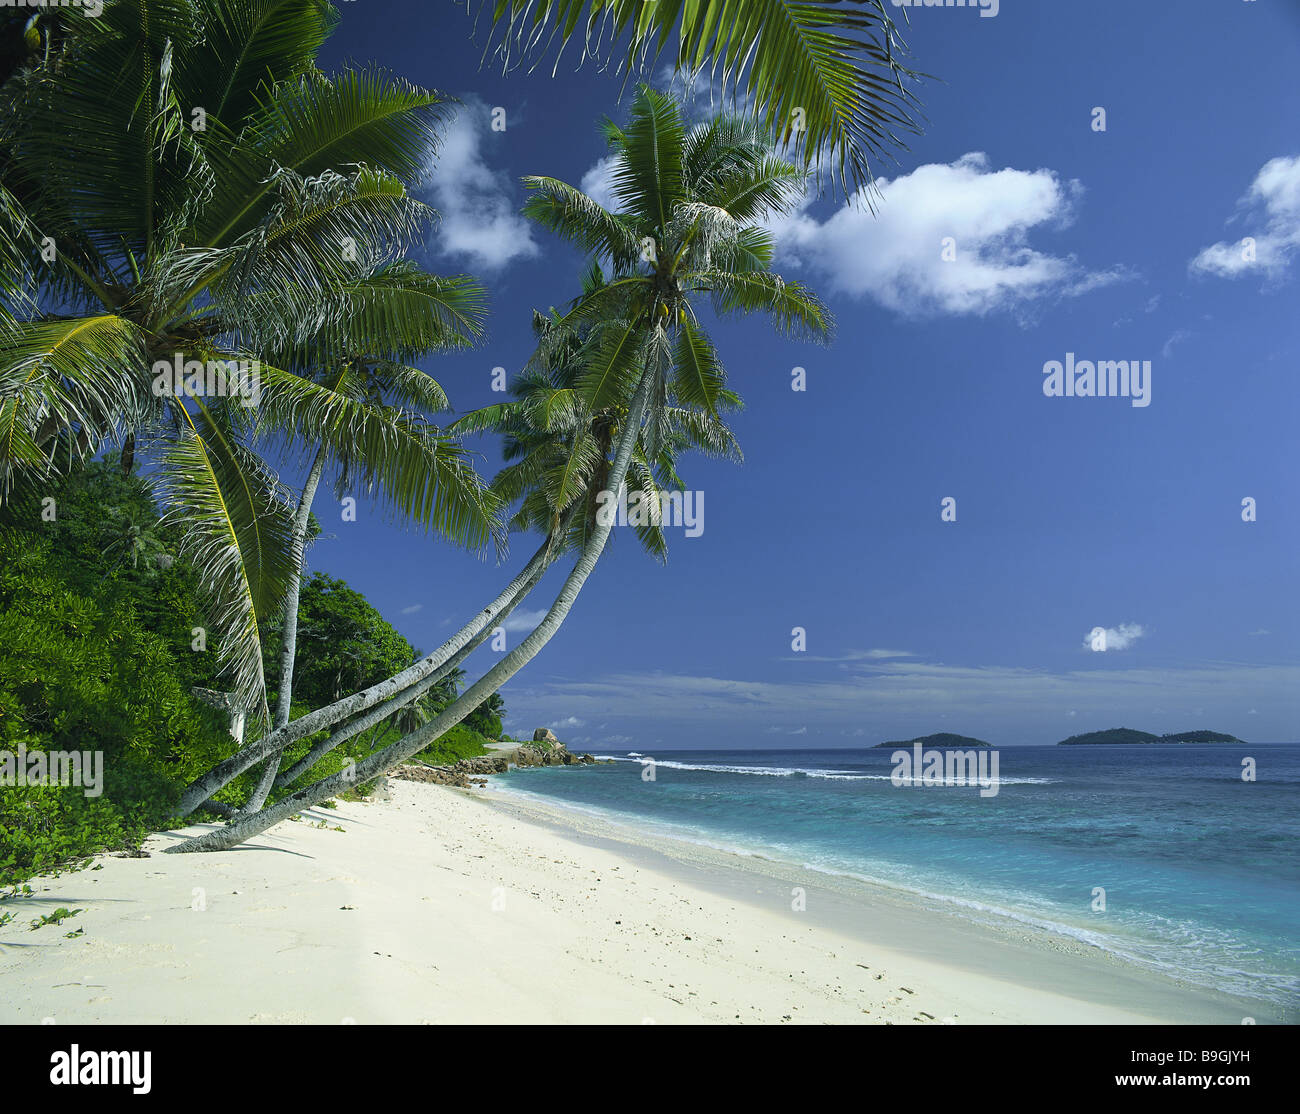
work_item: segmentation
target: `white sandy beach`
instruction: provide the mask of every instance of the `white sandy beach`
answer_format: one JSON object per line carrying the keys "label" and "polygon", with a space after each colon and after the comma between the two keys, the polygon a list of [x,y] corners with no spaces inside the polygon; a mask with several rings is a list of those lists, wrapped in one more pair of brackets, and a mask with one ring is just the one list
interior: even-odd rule
{"label": "white sandy beach", "polygon": [[[864,1023],[925,1024],[1208,1021],[1241,1022],[1238,1004],[1136,972],[1065,946],[995,935],[903,901],[834,892],[804,877],[808,910],[792,912],[790,879],[769,865],[711,852],[628,845],[585,822],[484,794],[393,780],[390,799],[314,810],[228,853],[160,855],[180,834],[156,836],[146,843],[149,858],[99,857],[94,868],[31,882],[36,896],[5,904],[20,915],[0,931],[0,1023],[249,1023]],[[31,919],[62,906],[85,911],[59,925],[30,930]]]}

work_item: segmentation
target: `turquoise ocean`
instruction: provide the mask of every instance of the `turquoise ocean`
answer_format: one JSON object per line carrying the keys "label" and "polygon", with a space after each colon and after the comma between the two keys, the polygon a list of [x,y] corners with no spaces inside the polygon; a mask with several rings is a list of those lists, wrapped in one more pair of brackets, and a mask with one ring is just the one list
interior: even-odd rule
{"label": "turquoise ocean", "polygon": [[[1032,926],[1101,948],[1132,962],[1198,984],[1270,1003],[1291,1023],[1300,1015],[1300,743],[1265,746],[1216,745],[1038,746],[1000,748],[997,795],[982,795],[977,785],[894,785],[890,749],[827,749],[655,752],[654,781],[643,778],[645,755],[593,751],[613,764],[516,770],[493,780],[499,791],[597,815],[612,824],[893,887],[945,903],[959,917]],[[1254,758],[1256,781],[1242,780],[1242,758]],[[1105,890],[1105,911],[1096,908],[1098,886]]]}

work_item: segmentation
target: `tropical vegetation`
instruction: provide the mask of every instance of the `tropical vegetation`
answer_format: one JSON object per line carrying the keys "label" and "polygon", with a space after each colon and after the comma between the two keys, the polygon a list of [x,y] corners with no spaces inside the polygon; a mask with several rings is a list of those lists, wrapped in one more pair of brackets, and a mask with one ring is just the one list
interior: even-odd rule
{"label": "tropical vegetation", "polygon": [[[38,749],[80,739],[149,771],[134,796],[122,797],[108,842],[129,840],[150,826],[217,812],[231,822],[174,850],[226,848],[309,806],[365,785],[412,755],[467,752],[501,731],[501,686],[536,656],[564,622],[614,529],[602,494],[683,489],[678,460],[690,451],[739,458],[726,416],[741,405],[708,329],[711,318],[760,315],[781,333],[825,343],[834,323],[812,291],[773,272],[769,220],[800,201],[815,171],[858,186],[912,124],[903,47],[883,3],[569,1],[495,3],[491,43],[506,64],[587,29],[584,52],[644,69],[677,34],[671,65],[692,76],[711,66],[750,109],[691,124],[676,98],[639,83],[621,121],[602,124],[612,159],[613,208],[554,176],[526,177],[527,217],[589,258],[570,304],[533,316],[538,345],[503,403],[439,425],[448,394],[421,366],[440,352],[477,344],[487,317],[486,289],[473,276],[431,274],[422,264],[421,241],[438,220],[419,192],[455,103],[377,68],[321,72],[316,55],[338,19],[327,0],[108,0],[100,20],[57,8],[0,26],[0,481],[7,609],[0,660],[0,729]],[[351,588],[307,567],[320,485],[369,498],[448,543],[504,558],[508,534],[535,534],[537,548],[499,593],[432,653],[417,653]],[[569,567],[542,620],[472,681],[464,663],[561,561]],[[506,464],[490,483],[475,473],[465,437],[500,436]],[[636,528],[643,548],[662,560],[667,544],[655,517]],[[307,478],[292,490],[280,478],[289,469]],[[49,848],[22,861],[48,864]]]}

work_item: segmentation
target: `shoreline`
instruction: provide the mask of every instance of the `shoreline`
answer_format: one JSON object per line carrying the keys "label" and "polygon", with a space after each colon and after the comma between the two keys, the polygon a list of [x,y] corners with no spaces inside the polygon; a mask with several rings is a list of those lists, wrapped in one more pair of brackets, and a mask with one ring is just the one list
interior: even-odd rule
{"label": "shoreline", "polygon": [[[1260,1023],[1287,1023],[1281,1006],[1177,979],[1078,939],[991,911],[979,921],[962,914],[960,906],[943,898],[757,853],[637,829],[594,813],[502,789],[475,792],[482,799],[571,838],[576,833],[597,845],[614,848],[636,862],[672,873],[719,896],[747,902],[769,913],[802,919],[839,934],[896,953],[900,962],[933,962],[969,973],[1014,983],[1029,991],[1045,990],[1091,1004],[1117,1008],[1161,1023],[1240,1024],[1248,1016]],[[806,910],[798,915],[790,910],[791,892],[796,886],[807,892]],[[1025,971],[1034,971],[1033,982],[1025,980]]]}
{"label": "shoreline", "polygon": [[[1030,934],[999,934],[899,896],[790,875],[788,866],[621,831],[555,807],[523,804],[499,791],[467,791],[390,779],[387,799],[312,809],[229,852],[179,856],[157,854],[183,833],[161,833],[145,842],[149,858],[96,857],[91,868],[29,882],[37,894],[4,905],[19,916],[0,930],[1,1023],[106,1023],[844,1023],[889,1024],[1218,1022],[1278,1020],[1227,996],[1200,992],[1067,946],[1045,946]],[[70,920],[29,931],[28,921],[60,907],[85,910]],[[807,912],[790,910],[793,885],[806,889]]]}

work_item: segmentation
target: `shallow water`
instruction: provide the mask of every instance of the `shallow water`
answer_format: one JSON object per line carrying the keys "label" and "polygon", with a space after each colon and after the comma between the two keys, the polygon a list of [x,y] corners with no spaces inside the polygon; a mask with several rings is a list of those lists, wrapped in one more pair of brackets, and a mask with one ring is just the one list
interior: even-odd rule
{"label": "shallow water", "polygon": [[[1141,965],[1177,974],[1188,981],[1295,1009],[1300,1003],[1300,965],[1295,946],[1300,919],[1300,743],[1273,746],[1165,745],[999,748],[997,793],[983,796],[979,785],[894,785],[890,750],[680,751],[655,754],[654,780],[645,779],[643,760],[613,753],[614,765],[516,770],[493,781],[500,790],[599,813],[614,822],[746,853],[765,854],[821,871],[854,876],[939,898],[967,917],[989,921],[1015,919],[1095,945]],[[1248,755],[1257,761],[1257,781],[1243,782],[1241,760]]]}

